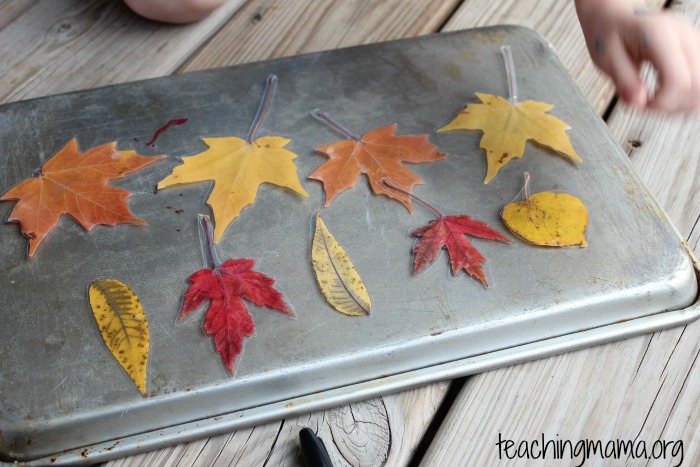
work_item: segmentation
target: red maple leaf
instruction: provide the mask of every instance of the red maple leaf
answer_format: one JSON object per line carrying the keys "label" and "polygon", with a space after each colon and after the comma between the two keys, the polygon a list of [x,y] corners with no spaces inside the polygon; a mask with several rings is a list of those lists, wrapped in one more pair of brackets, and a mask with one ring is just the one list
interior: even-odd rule
{"label": "red maple leaf", "polygon": [[411,236],[422,237],[416,244],[413,249],[415,255],[414,262],[414,273],[417,273],[435,259],[444,246],[448,250],[453,276],[462,269],[487,286],[482,264],[485,260],[484,256],[468,241],[466,234],[489,240],[495,240],[510,243],[509,239],[483,222],[474,220],[467,215],[451,216],[440,215],[437,219],[424,226],[411,231]]}
{"label": "red maple leaf", "polygon": [[128,191],[108,184],[108,180],[119,178],[159,160],[166,156],[143,157],[134,151],[118,151],[114,142],[102,145],[80,152],[74,138],[48,160],[34,176],[20,183],[2,195],[0,200],[19,200],[7,220],[20,222],[23,235],[29,238],[29,256],[33,256],[38,246],[58,222],[61,215],[67,214],[74,218],[84,229],[91,230],[96,224],[113,225],[127,222],[137,224],[145,224],[146,222],[132,215],[125,201],[132,194]]}
{"label": "red maple leaf", "polygon": [[[354,186],[362,173],[367,175],[371,188],[375,194],[381,194],[401,202],[409,211],[413,212],[410,195],[414,186],[423,183],[422,179],[402,164],[403,162],[416,163],[437,161],[447,156],[438,152],[436,146],[430,143],[427,135],[408,135],[398,136],[394,134],[397,124],[392,124],[372,130],[360,137],[319,110],[312,113],[318,119],[346,135],[349,139],[315,148],[316,151],[330,158],[308,176],[322,182],[326,195],[325,206],[328,206],[336,195]],[[379,181],[388,179],[396,189],[389,189]]]}
{"label": "red maple leaf", "polygon": [[235,360],[242,350],[243,339],[252,335],[255,327],[243,299],[247,300],[260,307],[265,306],[292,315],[284,301],[281,294],[273,288],[274,280],[263,274],[252,270],[255,261],[251,259],[228,259],[218,267],[201,269],[190,276],[188,280],[192,284],[185,294],[180,318],[185,317],[200,306],[205,301],[210,301],[203,329],[214,338],[216,350],[220,353],[227,369],[232,374]]}

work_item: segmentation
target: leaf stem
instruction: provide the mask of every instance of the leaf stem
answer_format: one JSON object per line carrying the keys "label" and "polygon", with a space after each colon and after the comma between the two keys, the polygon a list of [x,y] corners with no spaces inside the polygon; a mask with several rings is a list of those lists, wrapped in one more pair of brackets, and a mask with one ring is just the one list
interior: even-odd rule
{"label": "leaf stem", "polygon": [[255,134],[262,122],[265,118],[270,106],[274,94],[276,89],[276,84],[278,80],[277,75],[271,74],[267,78],[261,101],[252,124],[246,136],[246,142],[250,143],[254,140]]}
{"label": "leaf stem", "polygon": [[323,123],[327,126],[339,132],[348,138],[356,141],[360,141],[361,137],[351,130],[342,124],[335,120],[327,114],[318,109],[316,109],[311,112],[312,116]]}
{"label": "leaf stem", "polygon": [[513,105],[517,105],[518,101],[516,75],[514,63],[512,55],[512,51],[510,45],[505,45],[501,47],[501,52],[504,60],[508,84],[509,86],[509,102]]}
{"label": "leaf stem", "polygon": [[204,249],[206,253],[206,258],[207,263],[211,269],[219,269],[222,263],[218,257],[214,241],[213,229],[208,215],[203,215],[199,214],[198,218],[200,237]]}
{"label": "leaf stem", "polygon": [[531,178],[529,172],[525,172],[524,174],[525,182],[524,180],[523,193],[525,201],[530,202],[530,197],[529,186]]}
{"label": "leaf stem", "polygon": [[407,191],[391,182],[385,176],[379,180],[380,184],[384,185],[389,188],[400,192],[407,195],[412,198],[419,202],[421,205],[432,213],[438,218],[444,217],[444,214],[428,202],[425,200],[412,193]]}

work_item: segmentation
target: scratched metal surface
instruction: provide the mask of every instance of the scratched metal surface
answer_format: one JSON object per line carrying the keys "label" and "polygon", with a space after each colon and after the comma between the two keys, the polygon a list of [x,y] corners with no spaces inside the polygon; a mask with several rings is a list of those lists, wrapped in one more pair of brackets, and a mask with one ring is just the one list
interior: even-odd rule
{"label": "scratched metal surface", "polygon": [[[526,29],[503,27],[432,36],[150,80],[0,106],[0,188],[3,192],[28,177],[70,139],[76,137],[81,150],[111,141],[145,155],[168,154],[167,160],[113,183],[134,192],[128,203],[134,214],[148,221],[148,226],[97,227],[88,233],[65,216],[31,259],[26,258],[27,241],[13,222],[0,224],[0,453],[7,460],[36,458],[64,450],[237,411],[518,345],[687,306],[693,302],[697,290],[692,265],[675,231],[638,179],[603,123],[584,100],[547,43]],[[510,245],[473,240],[486,259],[487,289],[466,275],[451,277],[445,253],[421,275],[412,275],[411,230],[433,219],[419,207],[412,216],[398,203],[371,194],[364,178],[325,208],[321,183],[305,178],[326,159],[312,149],[343,138],[309,116],[318,107],[360,133],[397,121],[397,134],[429,134],[431,141],[450,156],[439,162],[409,166],[427,182],[414,192],[450,214],[468,214],[504,231],[498,215],[504,205],[518,197],[526,169],[533,175],[532,191],[562,191],[578,195],[589,208],[588,248],[550,249],[529,246],[517,240]],[[255,113],[266,77],[272,72],[280,78],[271,112],[257,134],[288,136],[308,199],[270,185],[261,186],[257,201],[232,223],[219,246],[224,256],[255,258],[256,270],[271,276],[297,315],[295,319],[248,304],[257,329],[246,342],[233,378],[228,375],[202,326],[203,312],[181,323],[177,318],[188,276],[203,266],[196,216],[210,213],[203,201],[211,187],[205,183],[155,192],[155,184],[179,164],[178,158],[205,150],[201,137],[244,136]],[[434,133],[479,92],[506,95],[507,87],[499,46],[507,43],[513,47],[521,100],[534,99],[554,104],[552,113],[571,125],[570,139],[585,162],[577,166],[529,144],[524,158],[508,164],[489,185],[484,185],[485,161],[477,133]],[[140,297],[150,324],[151,340],[147,398],[143,398],[104,346],[86,300],[90,281],[112,277],[127,283]],[[334,312],[323,300],[314,279],[309,258],[313,215],[318,211],[354,262],[373,300],[372,316],[352,319]],[[186,117],[188,123],[168,129],[151,148],[144,144],[166,121]],[[0,215],[6,219],[14,203],[1,202]]]}

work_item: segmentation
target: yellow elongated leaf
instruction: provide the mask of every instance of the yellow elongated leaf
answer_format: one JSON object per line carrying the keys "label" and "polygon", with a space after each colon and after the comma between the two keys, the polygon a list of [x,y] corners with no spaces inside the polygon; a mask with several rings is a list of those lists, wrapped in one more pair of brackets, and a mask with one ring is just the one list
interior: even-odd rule
{"label": "yellow elongated leaf", "polygon": [[89,285],[89,300],[95,318],[106,346],[134,382],[142,395],[146,397],[146,375],[149,345],[149,328],[143,308],[138,298],[130,288],[119,281],[113,279],[97,280]]}
{"label": "yellow elongated leaf", "polygon": [[585,233],[588,221],[588,213],[586,208],[579,198],[565,193],[541,192],[531,196],[527,199],[506,205],[502,213],[502,218],[507,227],[517,236],[528,242],[536,245],[561,247],[566,246],[586,246]]}
{"label": "yellow elongated leaf", "polygon": [[506,99],[491,94],[475,93],[482,103],[471,103],[457,115],[455,119],[436,131],[441,132],[459,130],[480,130],[484,132],[479,146],[486,151],[487,161],[487,173],[484,183],[491,181],[502,167],[514,158],[523,157],[526,143],[530,139],[562,156],[578,162],[583,161],[573,148],[566,132],[569,127],[566,123],[554,116],[546,113],[553,107],[548,103],[530,100],[512,104]]}
{"label": "yellow elongated leaf", "polygon": [[327,228],[321,217],[317,214],[315,232],[312,247],[312,261],[315,275],[323,295],[331,306],[341,313],[352,316],[369,315],[371,304],[368,292],[354,266],[343,249]]}

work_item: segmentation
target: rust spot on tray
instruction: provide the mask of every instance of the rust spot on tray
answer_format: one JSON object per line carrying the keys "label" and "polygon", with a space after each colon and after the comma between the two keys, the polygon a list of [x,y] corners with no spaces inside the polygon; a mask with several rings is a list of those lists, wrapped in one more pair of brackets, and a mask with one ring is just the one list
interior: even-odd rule
{"label": "rust spot on tray", "polygon": [[465,62],[470,62],[474,60],[476,56],[476,53],[472,51],[463,51],[459,53],[459,57]]}
{"label": "rust spot on tray", "polygon": [[448,76],[455,81],[461,81],[462,77],[460,68],[456,65],[452,63],[446,63],[442,65],[443,70],[447,73]]}

